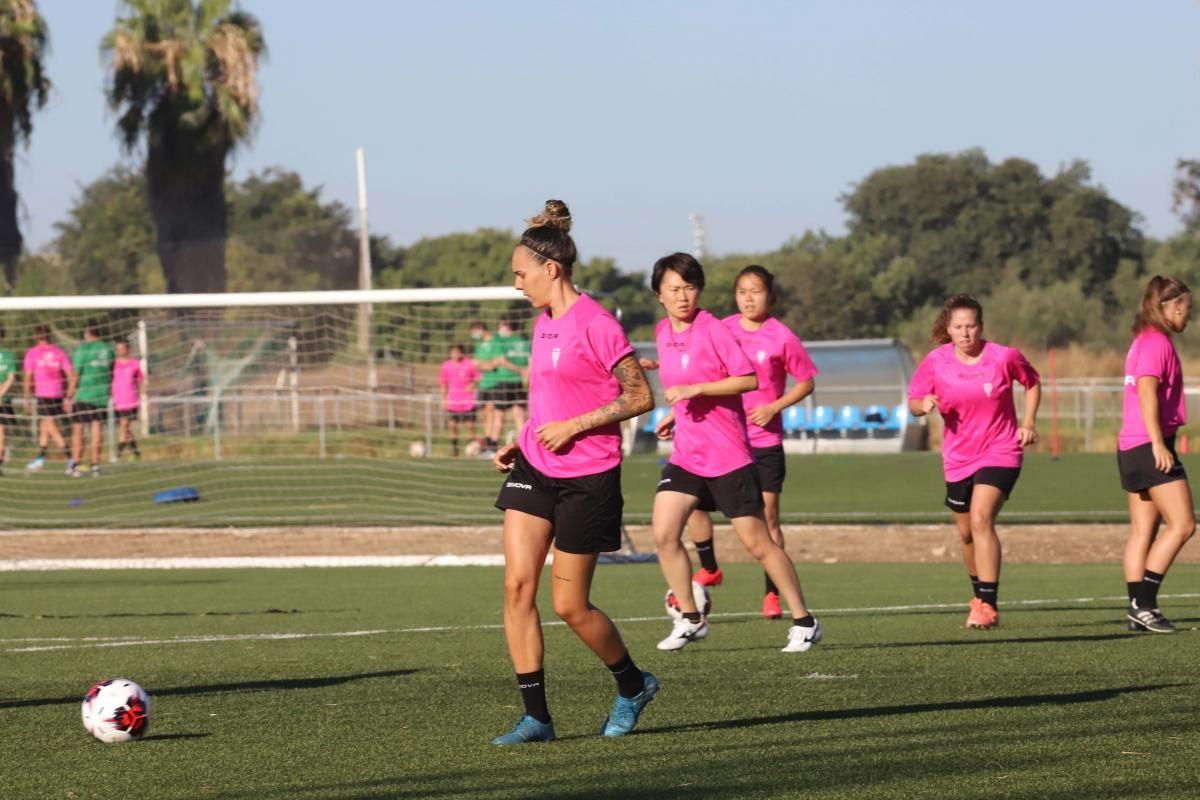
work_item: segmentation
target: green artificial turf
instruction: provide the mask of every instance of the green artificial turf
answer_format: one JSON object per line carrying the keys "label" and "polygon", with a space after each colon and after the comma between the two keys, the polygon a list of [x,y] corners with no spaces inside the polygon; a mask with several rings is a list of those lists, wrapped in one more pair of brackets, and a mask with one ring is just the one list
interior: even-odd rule
{"label": "green artificial turf", "polygon": [[[1200,598],[1175,596],[1196,588],[1200,567],[1179,564],[1164,584],[1163,610],[1184,629],[1173,637],[1125,633],[1120,570],[1117,566],[1015,565],[1005,568],[999,630],[962,630],[969,587],[960,567],[936,565],[803,565],[800,578],[825,628],[825,641],[806,654],[782,654],[787,626],[755,615],[762,577],[751,565],[726,565],[726,584],[717,589],[711,636],[679,653],[660,653],[653,644],[668,632],[659,568],[647,564],[601,566],[592,598],[616,619],[638,665],[657,674],[663,686],[633,735],[614,741],[596,735],[615,693],[607,671],[567,628],[546,624],[547,683],[559,741],[504,749],[487,744],[519,716],[519,700],[500,627],[502,571],[494,568],[451,568],[8,573],[0,582],[0,746],[5,754],[0,795],[6,798],[319,799],[328,798],[946,798],[1186,798],[1200,795],[1200,693],[1196,671]],[[152,695],[153,720],[146,740],[122,745],[96,744],[81,729],[78,703],[92,681],[114,675],[139,681]],[[544,620],[554,621],[543,585]]]}
{"label": "green artificial turf", "polygon": [[[369,459],[325,458],[234,459],[193,462],[150,461],[112,466],[99,480],[65,478],[57,467],[29,476],[13,465],[0,483],[0,527],[99,527],[270,525],[345,525],[492,524],[499,519],[493,504],[502,478],[485,461],[461,459]],[[941,462],[936,453],[878,455],[795,455],[788,458],[789,475],[782,503],[784,522],[944,522]],[[1127,514],[1112,454],[1067,454],[1057,461],[1037,452],[1028,456],[1022,478],[1004,513],[1005,522],[1123,521]],[[628,458],[622,470],[627,523],[648,523],[662,459],[652,454]],[[161,505],[153,502],[153,493],[178,486],[193,486],[200,491],[200,502]],[[1196,456],[1183,457],[1194,473],[1200,466]]]}

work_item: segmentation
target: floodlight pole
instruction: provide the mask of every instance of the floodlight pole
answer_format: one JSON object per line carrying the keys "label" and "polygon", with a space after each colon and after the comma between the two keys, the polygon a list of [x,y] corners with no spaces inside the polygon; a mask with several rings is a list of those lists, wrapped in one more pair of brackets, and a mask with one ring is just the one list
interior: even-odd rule
{"label": "floodlight pole", "polygon": [[689,214],[689,220],[692,226],[693,232],[693,256],[697,259],[703,259],[708,249],[707,242],[707,231],[704,222],[704,217],[696,211]]}
{"label": "floodlight pole", "polygon": [[[358,287],[360,291],[368,291],[372,289],[372,279],[368,221],[368,211],[365,166],[365,150],[360,146],[356,151],[360,218],[360,243]],[[361,303],[358,308],[358,351],[366,356],[370,415],[374,420],[375,412],[375,394],[377,387],[377,374],[373,347],[371,341],[372,316],[373,310],[370,303]]]}

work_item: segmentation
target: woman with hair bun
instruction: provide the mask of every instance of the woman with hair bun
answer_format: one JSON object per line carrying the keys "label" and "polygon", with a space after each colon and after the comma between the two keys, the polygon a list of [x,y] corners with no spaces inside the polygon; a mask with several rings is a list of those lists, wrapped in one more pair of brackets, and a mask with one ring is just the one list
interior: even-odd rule
{"label": "woman with hair bun", "polygon": [[507,475],[495,505],[504,511],[503,543],[505,559],[504,622],[507,643],[526,711],[509,732],[493,739],[496,746],[555,739],[555,732],[547,705],[543,662],[544,644],[535,595],[549,550],[554,547],[551,587],[554,611],[608,667],[617,682],[618,695],[600,733],[611,738],[629,733],[660,685],[654,676],[637,668],[610,617],[590,603],[590,590],[599,554],[620,549],[623,502],[620,480],[622,422],[652,409],[652,394],[632,347],[618,322],[598,302],[574,289],[570,276],[578,254],[569,233],[572,218],[565,203],[551,199],[523,234],[510,260],[516,286],[536,309],[546,309],[535,321],[529,365],[529,415],[515,443],[499,448],[492,463]]}
{"label": "woman with hair bun", "polygon": [[1192,495],[1184,468],[1175,451],[1175,433],[1187,421],[1182,368],[1170,335],[1182,333],[1189,321],[1193,301],[1189,287],[1174,278],[1154,276],[1146,287],[1132,331],[1134,337],[1125,362],[1123,422],[1118,441],[1118,464],[1122,487],[1127,492],[1131,528],[1124,554],[1124,570],[1129,602],[1127,617],[1129,631],[1171,633],[1176,629],[1159,610],[1157,595],[1165,574],[1195,529]]}
{"label": "woman with hair bun", "polygon": [[[951,510],[961,541],[963,559],[974,590],[966,628],[989,629],[998,625],[998,590],[1001,562],[1001,546],[995,530],[996,517],[1016,485],[1021,470],[1024,448],[1038,440],[1035,424],[1040,398],[1039,375],[1019,351],[983,339],[983,309],[979,302],[968,294],[956,294],[947,299],[933,326],[930,339],[937,347],[924,357],[908,386],[909,409],[916,417],[939,411],[944,423],[942,453],[946,486],[945,505]],[[1022,421],[1018,426],[1012,384],[1017,381],[1026,388]]]}

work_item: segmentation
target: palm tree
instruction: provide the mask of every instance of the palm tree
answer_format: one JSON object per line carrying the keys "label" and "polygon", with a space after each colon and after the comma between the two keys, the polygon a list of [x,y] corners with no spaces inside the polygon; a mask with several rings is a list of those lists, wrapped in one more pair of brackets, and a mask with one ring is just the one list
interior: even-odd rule
{"label": "palm tree", "polygon": [[256,71],[266,47],[256,18],[235,8],[233,0],[123,0],[128,16],[121,16],[102,42],[102,50],[111,63],[107,93],[110,107],[119,114],[117,126],[127,152],[135,150],[144,132],[146,139],[146,182],[151,214],[156,227],[156,247],[169,292],[221,292],[226,288],[225,251],[227,220],[225,193],[225,158],[250,135],[258,113]]}
{"label": "palm tree", "polygon": [[48,48],[48,37],[45,21],[38,12],[34,0],[0,0],[0,262],[3,266],[4,277],[10,287],[15,284],[17,263],[22,250],[23,240],[18,223],[18,200],[15,188],[14,158],[16,145],[23,142],[27,144],[32,132],[32,111],[44,107],[51,84],[45,76],[43,60]]}

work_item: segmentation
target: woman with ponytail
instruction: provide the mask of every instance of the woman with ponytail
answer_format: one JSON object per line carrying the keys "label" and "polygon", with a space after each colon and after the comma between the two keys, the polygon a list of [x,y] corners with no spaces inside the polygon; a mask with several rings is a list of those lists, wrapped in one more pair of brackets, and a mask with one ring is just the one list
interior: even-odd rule
{"label": "woman with ponytail", "polygon": [[1154,276],[1146,287],[1132,331],[1134,337],[1125,362],[1123,422],[1118,441],[1118,463],[1122,487],[1127,492],[1131,528],[1124,554],[1124,570],[1129,601],[1127,616],[1129,630],[1171,634],[1176,629],[1160,612],[1157,595],[1163,578],[1186,541],[1192,536],[1195,526],[1192,497],[1185,470],[1175,451],[1175,433],[1187,421],[1182,368],[1170,335],[1183,332],[1188,323],[1193,301],[1189,288],[1177,279]]}
{"label": "woman with ponytail", "polygon": [[[951,510],[961,540],[962,554],[974,591],[965,628],[991,629],[998,624],[998,589],[1002,551],[994,525],[1000,510],[1014,488],[1020,473],[1024,448],[1038,440],[1035,422],[1040,399],[1039,375],[1019,351],[983,339],[983,309],[978,300],[964,293],[949,297],[934,323],[930,338],[937,347],[922,360],[908,387],[909,408],[916,417],[939,411],[944,423],[942,452],[946,487],[945,505]],[[1022,421],[1018,427],[1012,386],[1015,380],[1026,388]]]}
{"label": "woman with ponytail", "polygon": [[552,546],[554,550],[551,587],[554,611],[610,669],[619,692],[600,734],[614,738],[630,732],[659,687],[654,675],[637,669],[612,619],[590,603],[590,590],[599,554],[620,549],[623,502],[621,491],[621,422],[651,410],[654,400],[634,351],[618,322],[597,301],[575,290],[570,276],[578,253],[569,233],[572,219],[565,203],[551,199],[523,234],[510,260],[516,286],[536,309],[546,309],[535,321],[529,367],[529,415],[515,443],[499,448],[492,463],[507,476],[495,505],[504,511],[503,543],[505,559],[504,602],[505,635],[526,711],[509,732],[493,739],[496,746],[555,739],[555,732],[547,705],[543,659],[544,644],[536,597],[541,571]]}

